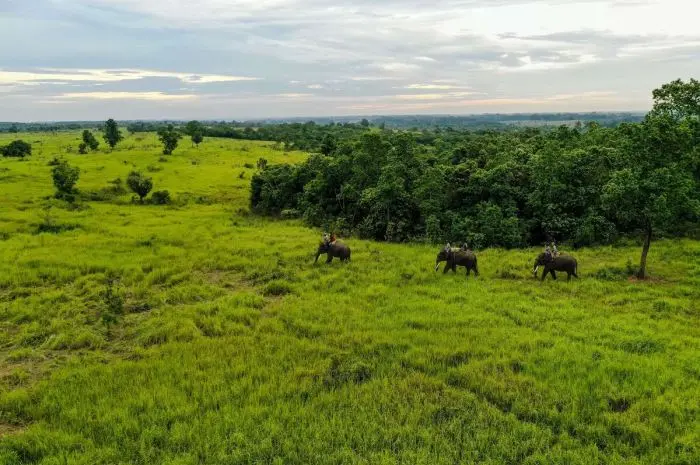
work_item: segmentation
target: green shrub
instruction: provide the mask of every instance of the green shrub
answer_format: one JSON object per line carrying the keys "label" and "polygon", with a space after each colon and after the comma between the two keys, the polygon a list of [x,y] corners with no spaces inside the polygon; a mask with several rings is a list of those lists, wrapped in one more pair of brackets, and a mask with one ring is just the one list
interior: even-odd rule
{"label": "green shrub", "polygon": [[151,178],[143,176],[140,172],[132,171],[128,176],[127,180],[127,184],[131,190],[139,196],[141,203],[143,200],[153,188],[153,184]]}
{"label": "green shrub", "polygon": [[2,155],[6,157],[14,157],[23,158],[26,156],[30,156],[32,152],[32,145],[22,140],[16,140],[11,142],[11,143],[4,147],[0,148],[0,152],[2,152]]}
{"label": "green shrub", "polygon": [[165,205],[171,203],[171,198],[168,190],[163,190],[161,191],[155,191],[151,196],[151,202],[156,205]]}
{"label": "green shrub", "polygon": [[80,170],[79,168],[70,166],[67,161],[63,160],[52,167],[52,174],[53,182],[57,190],[56,195],[57,198],[61,198],[70,202],[74,201],[74,187],[79,178]]}

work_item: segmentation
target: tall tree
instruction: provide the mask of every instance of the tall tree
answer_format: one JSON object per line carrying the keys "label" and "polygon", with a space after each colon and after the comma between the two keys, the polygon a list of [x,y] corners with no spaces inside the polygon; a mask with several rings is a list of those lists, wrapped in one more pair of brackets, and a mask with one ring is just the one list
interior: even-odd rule
{"label": "tall tree", "polygon": [[686,84],[681,81],[675,81],[653,92],[655,105],[642,124],[629,129],[626,166],[612,174],[610,180],[603,188],[602,200],[605,207],[619,222],[640,228],[645,233],[638,274],[639,279],[646,277],[647,256],[655,230],[700,214],[700,199],[698,195],[698,180],[693,177],[688,155],[694,149],[698,134],[697,118],[700,113],[700,85],[693,80]]}
{"label": "tall tree", "polygon": [[183,136],[176,130],[172,124],[171,124],[166,127],[162,128],[158,131],[159,139],[163,145],[163,154],[168,155],[172,154],[177,147],[179,139]]}
{"label": "tall tree", "polygon": [[117,123],[114,119],[110,119],[105,122],[104,128],[104,139],[110,147],[110,149],[114,149],[118,142],[124,139],[118,127]]}
{"label": "tall tree", "polygon": [[187,123],[184,130],[185,134],[189,135],[193,144],[197,146],[203,141],[204,137],[204,126],[198,121],[194,120]]}

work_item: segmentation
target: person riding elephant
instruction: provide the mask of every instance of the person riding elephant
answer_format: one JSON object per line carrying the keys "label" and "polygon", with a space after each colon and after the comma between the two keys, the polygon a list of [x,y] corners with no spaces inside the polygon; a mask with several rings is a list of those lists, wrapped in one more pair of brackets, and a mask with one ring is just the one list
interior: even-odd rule
{"label": "person riding elephant", "polygon": [[333,258],[338,257],[342,262],[346,262],[350,261],[351,251],[349,247],[343,243],[336,241],[332,242],[329,240],[324,240],[319,243],[314,263],[317,263],[320,255],[326,252],[327,256],[326,264],[332,263]]}
{"label": "person riding elephant", "polygon": [[447,262],[443,271],[444,274],[450,269],[456,273],[457,266],[464,266],[466,269],[466,276],[470,275],[472,270],[477,278],[479,273],[478,271],[477,258],[472,251],[467,249],[463,250],[458,248],[452,248],[449,243],[437,255],[436,260],[435,271],[439,270],[439,264],[443,261]]}
{"label": "person riding elephant", "polygon": [[551,274],[553,279],[556,280],[556,271],[567,272],[567,280],[570,280],[572,275],[577,278],[577,262],[575,258],[569,255],[561,255],[553,256],[550,249],[550,253],[544,252],[540,254],[536,259],[533,268],[533,273],[537,278],[537,272],[540,266],[544,266],[543,273],[541,279],[543,282],[547,274]]}

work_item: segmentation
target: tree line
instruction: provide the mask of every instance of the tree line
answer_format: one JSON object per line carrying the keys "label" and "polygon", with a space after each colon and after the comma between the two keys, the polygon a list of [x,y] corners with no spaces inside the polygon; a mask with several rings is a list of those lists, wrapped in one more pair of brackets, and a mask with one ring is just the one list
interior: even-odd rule
{"label": "tree line", "polygon": [[654,107],[640,122],[627,122],[608,128],[593,122],[573,127],[563,125],[554,130],[527,128],[514,131],[475,131],[444,129],[416,132],[362,128],[345,134],[334,126],[319,135],[318,126],[313,129],[319,152],[300,165],[276,165],[267,167],[251,179],[251,203],[253,210],[266,215],[300,216],[310,225],[379,240],[393,241],[426,240],[433,242],[466,241],[474,248],[493,246],[509,248],[540,244],[551,239],[577,246],[611,243],[622,236],[643,232],[644,243],[638,275],[644,277],[650,241],[654,235],[697,235],[700,212],[700,82],[692,79],[688,82],[676,80],[653,91]]}

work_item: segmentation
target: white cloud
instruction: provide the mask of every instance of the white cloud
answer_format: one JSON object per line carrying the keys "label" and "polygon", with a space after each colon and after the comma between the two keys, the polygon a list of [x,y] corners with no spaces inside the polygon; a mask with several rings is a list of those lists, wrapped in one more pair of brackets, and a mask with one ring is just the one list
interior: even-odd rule
{"label": "white cloud", "polygon": [[300,99],[304,98],[313,97],[313,94],[301,93],[279,93],[281,94],[276,94],[272,96],[277,97],[289,99]]}
{"label": "white cloud", "polygon": [[403,72],[408,71],[415,70],[419,68],[419,66],[414,64],[409,63],[391,62],[385,63],[374,63],[371,67],[376,68],[389,72]]}
{"label": "white cloud", "polygon": [[198,98],[198,95],[188,94],[168,94],[161,92],[77,92],[75,93],[64,93],[52,98],[59,100],[74,100],[79,99],[102,100],[135,100],[164,101],[193,100]]}
{"label": "white cloud", "polygon": [[608,99],[618,94],[617,92],[611,91],[589,91],[587,92],[578,93],[572,94],[558,94],[550,96],[545,98],[545,100],[552,101],[568,100],[583,99],[589,99],[593,100],[600,99]]}
{"label": "white cloud", "polygon": [[134,80],[139,80],[147,78],[174,78],[189,84],[199,84],[258,80],[258,78],[228,75],[180,73],[148,70],[124,69],[44,69],[32,72],[0,70],[0,84],[21,84],[28,85],[52,81],[63,82],[67,81],[88,82],[116,82]]}
{"label": "white cloud", "polygon": [[[13,8],[2,16],[1,42],[15,44],[3,52],[0,86],[3,101],[25,99],[22,107],[1,106],[0,119],[71,118],[68,103],[62,103],[60,113],[31,108],[38,101],[83,102],[75,107],[99,108],[99,100],[116,99],[127,115],[132,107],[137,118],[145,108],[157,107],[157,101],[182,100],[178,106],[233,118],[240,101],[240,111],[316,115],[346,111],[352,105],[383,105],[392,111],[476,111],[484,109],[648,109],[651,90],[669,80],[700,75],[700,34],[694,14],[695,0],[384,0],[357,0],[352,3],[318,0],[47,0],[41,9],[32,7],[32,2],[13,2]],[[333,99],[326,96],[303,93],[332,88]],[[245,93],[232,90],[237,81],[247,81]],[[471,100],[478,93],[487,97]]]}
{"label": "white cloud", "polygon": [[398,80],[398,78],[397,77],[385,76],[357,76],[355,77],[351,77],[350,80],[353,81],[392,81]]}
{"label": "white cloud", "polygon": [[409,89],[433,90],[438,90],[459,89],[463,89],[468,88],[463,86],[458,86],[447,84],[411,84],[404,87],[404,88]]}

